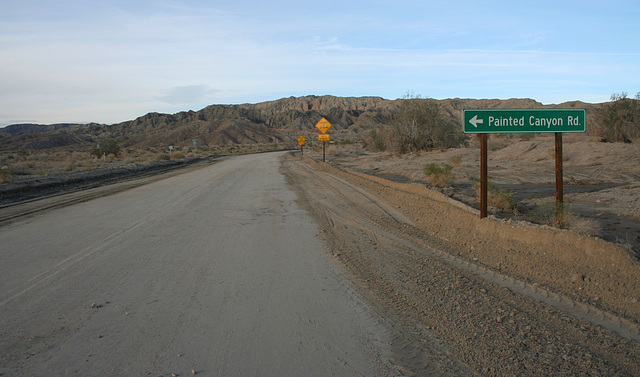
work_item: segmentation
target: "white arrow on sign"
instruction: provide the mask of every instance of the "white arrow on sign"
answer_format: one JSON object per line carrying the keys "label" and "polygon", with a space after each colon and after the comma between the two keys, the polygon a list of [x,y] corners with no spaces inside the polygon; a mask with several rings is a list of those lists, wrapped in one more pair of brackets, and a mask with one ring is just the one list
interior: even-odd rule
{"label": "white arrow on sign", "polygon": [[477,128],[477,124],[483,124],[483,119],[477,119],[477,115],[475,115],[469,122],[475,127]]}

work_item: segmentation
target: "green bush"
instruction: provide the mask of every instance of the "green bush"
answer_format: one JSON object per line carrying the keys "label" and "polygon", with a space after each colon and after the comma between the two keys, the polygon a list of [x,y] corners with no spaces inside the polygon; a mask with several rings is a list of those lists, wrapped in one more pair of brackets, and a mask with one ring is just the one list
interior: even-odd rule
{"label": "green bush", "polygon": [[447,187],[451,185],[454,181],[453,166],[447,164],[447,165],[442,166],[432,163],[425,165],[424,169],[424,173],[427,179],[433,186],[438,187]]}
{"label": "green bush", "polygon": [[91,153],[91,155],[94,155],[99,158],[105,155],[107,156],[111,154],[117,156],[120,150],[120,148],[117,143],[114,139],[101,139],[98,145]]}
{"label": "green bush", "polygon": [[366,136],[365,141],[365,148],[369,148],[378,151],[386,151],[386,143],[385,139],[387,132],[383,127],[378,127],[380,128],[375,128],[369,131]]}
{"label": "green bush", "polygon": [[[510,193],[506,190],[502,188],[495,186],[492,181],[487,181],[487,201],[488,206],[496,207],[501,211],[506,213],[511,212],[516,212],[517,208],[515,201]],[[480,179],[474,179],[473,184],[473,188],[476,193],[476,197],[479,198],[480,196]]]}

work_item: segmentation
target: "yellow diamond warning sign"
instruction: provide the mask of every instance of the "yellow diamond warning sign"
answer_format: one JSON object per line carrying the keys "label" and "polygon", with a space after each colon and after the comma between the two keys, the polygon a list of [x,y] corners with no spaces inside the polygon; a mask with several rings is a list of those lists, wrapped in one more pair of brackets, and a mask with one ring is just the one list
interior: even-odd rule
{"label": "yellow diamond warning sign", "polygon": [[301,146],[305,144],[305,140],[307,140],[303,137],[305,136],[300,136],[298,139],[299,146],[300,144]]}
{"label": "yellow diamond warning sign", "polygon": [[316,128],[318,128],[323,134],[326,133],[331,126],[331,125],[324,117],[316,124]]}

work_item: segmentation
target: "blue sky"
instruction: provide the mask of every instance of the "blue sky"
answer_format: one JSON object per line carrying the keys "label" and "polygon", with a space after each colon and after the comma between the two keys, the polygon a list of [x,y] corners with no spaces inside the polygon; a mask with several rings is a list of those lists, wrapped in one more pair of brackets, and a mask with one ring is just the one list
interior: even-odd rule
{"label": "blue sky", "polygon": [[606,102],[612,93],[627,92],[632,96],[640,90],[640,4],[639,0],[595,1],[377,1],[265,1],[241,0],[229,1],[163,0],[159,1],[111,0],[98,1],[2,0],[0,7],[0,125],[25,122],[84,122],[117,123],[152,112],[172,113],[200,109],[211,104],[255,103],[292,96],[315,95],[402,97],[408,91],[434,98],[532,98],[543,103],[561,103],[567,101]]}

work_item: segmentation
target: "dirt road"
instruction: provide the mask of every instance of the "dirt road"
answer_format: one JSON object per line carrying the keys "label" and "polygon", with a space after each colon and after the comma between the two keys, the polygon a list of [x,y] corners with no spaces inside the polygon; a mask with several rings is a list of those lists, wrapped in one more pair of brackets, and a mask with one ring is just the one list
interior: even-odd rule
{"label": "dirt road", "polygon": [[[635,296],[635,280],[610,275],[610,283],[590,269],[594,287],[568,282],[585,295],[596,291],[603,299],[586,303],[563,291],[565,275],[540,285],[536,280],[547,276],[522,273],[540,267],[526,264],[541,260],[509,245],[510,259],[501,261],[504,270],[486,267],[476,256],[489,259],[492,244],[478,226],[471,242],[461,236],[454,220],[467,218],[427,195],[417,212],[414,192],[407,188],[339,171],[326,164],[281,154],[234,157],[209,167],[0,227],[0,288],[0,375],[190,375],[236,376],[417,375],[442,376],[496,375],[543,376],[586,375],[595,376],[640,375],[640,348],[636,301],[614,302],[622,293],[606,296],[599,293],[618,289],[620,279]],[[551,258],[553,240],[541,244]],[[455,219],[435,224],[436,216]],[[420,213],[431,213],[434,218],[419,218]]]}
{"label": "dirt road", "polygon": [[307,213],[295,203],[296,197],[279,172],[280,153],[232,158],[212,166],[102,198],[56,210],[0,228],[0,376],[167,376],[176,375],[231,376],[344,376],[399,375],[398,369],[390,364],[390,334],[345,277],[345,271],[327,252],[318,228]]}

